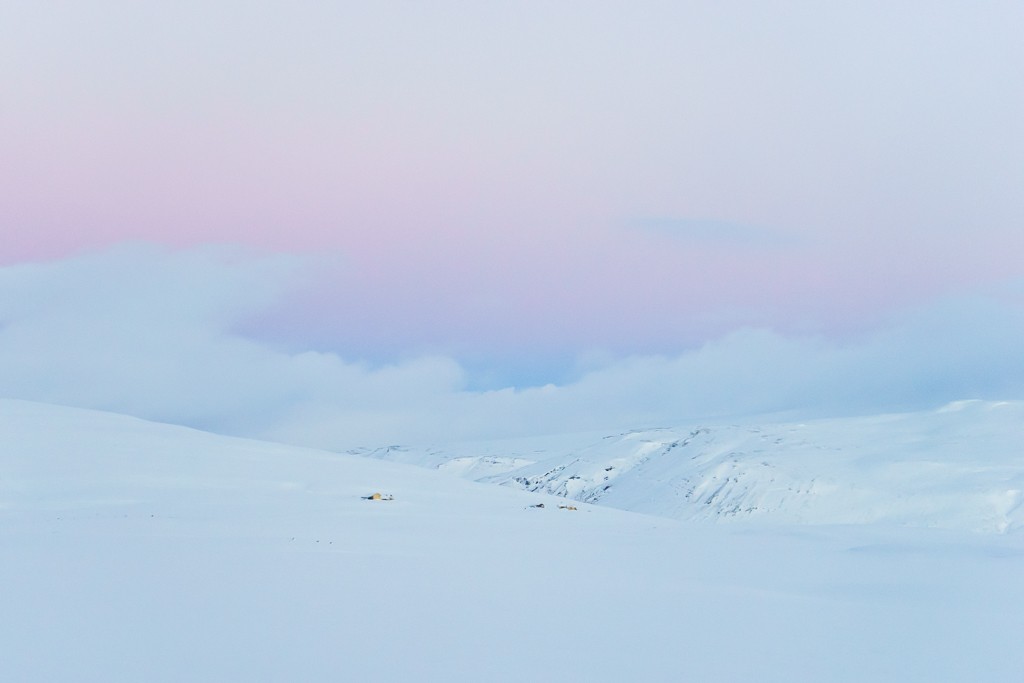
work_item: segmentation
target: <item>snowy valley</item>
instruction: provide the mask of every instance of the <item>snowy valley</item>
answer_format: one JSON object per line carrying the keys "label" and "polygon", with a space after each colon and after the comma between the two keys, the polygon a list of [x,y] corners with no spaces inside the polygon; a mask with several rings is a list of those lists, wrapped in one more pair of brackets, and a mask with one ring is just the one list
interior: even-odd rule
{"label": "snowy valley", "polygon": [[[642,431],[565,446],[579,437],[389,453],[431,468],[217,435],[118,415],[0,399],[0,581],[5,588],[0,634],[0,679],[7,681],[162,682],[397,680],[435,681],[962,681],[1015,680],[1024,668],[1019,638],[1024,629],[1024,546],[1013,492],[1021,487],[1019,405],[967,404],[933,414],[790,426]],[[506,485],[466,481],[453,472]]]}

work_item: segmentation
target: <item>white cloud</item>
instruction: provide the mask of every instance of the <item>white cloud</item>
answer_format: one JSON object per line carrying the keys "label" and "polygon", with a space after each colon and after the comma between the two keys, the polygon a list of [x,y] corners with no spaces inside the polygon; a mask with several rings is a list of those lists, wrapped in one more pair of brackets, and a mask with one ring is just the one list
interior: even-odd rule
{"label": "white cloud", "polygon": [[300,275],[303,263],[291,257],[244,254],[224,248],[172,252],[135,245],[47,264],[22,265],[0,269],[0,395],[109,410],[224,432],[327,447],[646,426],[778,411],[808,416],[882,411],[936,405],[962,398],[1024,398],[1024,307],[1013,291],[941,301],[857,339],[789,338],[764,330],[741,330],[680,355],[608,358],[568,385],[468,392],[465,371],[453,358],[421,357],[385,366],[349,362],[333,354],[314,351],[289,352],[236,332],[246,320],[276,301]]}

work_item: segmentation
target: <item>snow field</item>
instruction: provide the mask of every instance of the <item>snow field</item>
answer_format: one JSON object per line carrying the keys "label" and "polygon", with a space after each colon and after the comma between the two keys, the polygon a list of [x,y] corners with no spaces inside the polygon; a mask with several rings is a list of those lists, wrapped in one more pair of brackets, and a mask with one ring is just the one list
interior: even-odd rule
{"label": "snow field", "polygon": [[[6,587],[0,624],[0,681],[330,681],[381,678],[426,681],[681,681],[940,681],[1015,680],[1024,666],[1018,638],[1024,631],[1024,549],[1019,535],[876,525],[696,524],[582,504],[577,512],[557,509],[564,499],[470,482],[421,468],[220,436],[108,414],[0,400],[0,585]],[[395,501],[363,501],[373,491],[394,494]]]}

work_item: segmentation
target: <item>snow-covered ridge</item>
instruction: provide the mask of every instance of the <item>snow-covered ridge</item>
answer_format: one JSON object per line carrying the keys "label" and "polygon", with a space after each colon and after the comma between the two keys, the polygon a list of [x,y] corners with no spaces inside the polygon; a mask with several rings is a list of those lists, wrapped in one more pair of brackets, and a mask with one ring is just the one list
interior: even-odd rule
{"label": "snow-covered ridge", "polygon": [[583,436],[548,447],[534,439],[530,444],[500,441],[433,448],[390,447],[352,452],[364,456],[430,467],[473,479],[629,510],[683,519],[752,520],[839,524],[886,522],[1001,533],[1024,527],[1024,402],[961,401],[934,411],[792,423],[702,425],[638,430],[599,437]]}

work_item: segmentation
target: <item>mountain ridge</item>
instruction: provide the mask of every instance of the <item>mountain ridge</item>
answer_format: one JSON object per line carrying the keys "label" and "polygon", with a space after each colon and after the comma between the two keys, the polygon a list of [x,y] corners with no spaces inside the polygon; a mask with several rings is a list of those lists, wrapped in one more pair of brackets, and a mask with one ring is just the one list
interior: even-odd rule
{"label": "mountain ridge", "polygon": [[849,418],[816,419],[804,422],[699,424],[627,431],[596,438],[582,435],[573,446],[525,449],[513,441],[416,448],[395,446],[349,451],[366,457],[420,465],[466,478],[579,501],[679,519],[724,521],[738,519],[800,523],[853,524],[892,521],[903,524],[1003,533],[1024,527],[1024,402],[955,401],[936,410]]}

